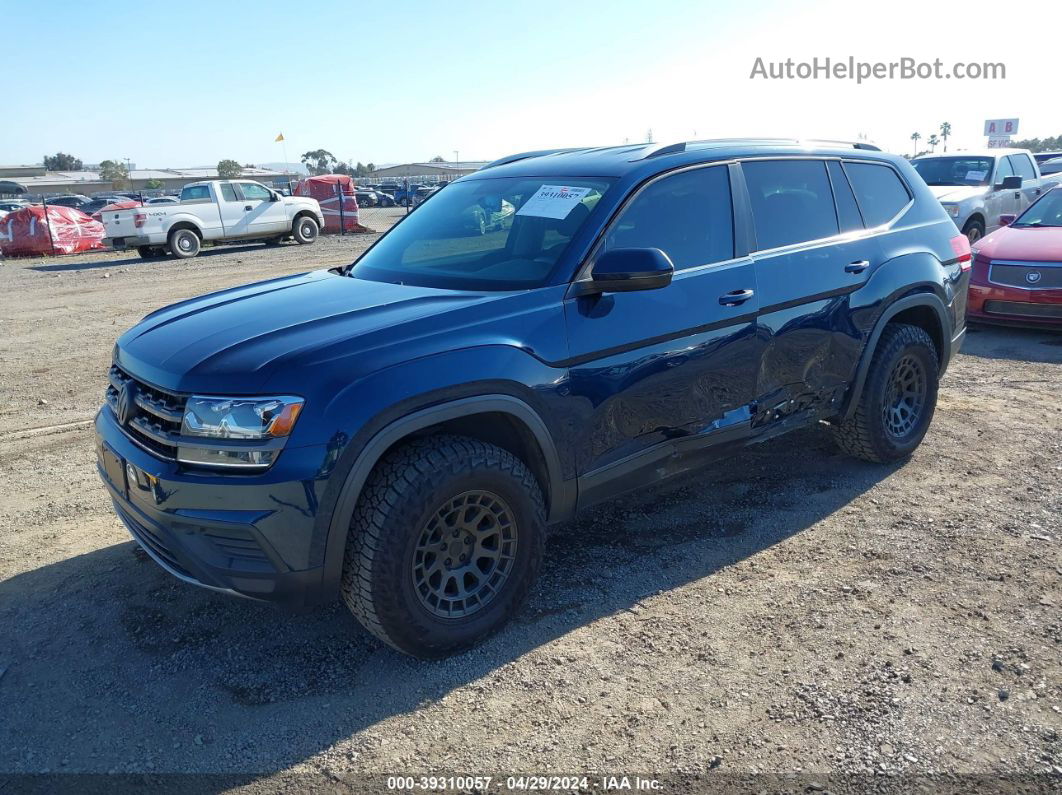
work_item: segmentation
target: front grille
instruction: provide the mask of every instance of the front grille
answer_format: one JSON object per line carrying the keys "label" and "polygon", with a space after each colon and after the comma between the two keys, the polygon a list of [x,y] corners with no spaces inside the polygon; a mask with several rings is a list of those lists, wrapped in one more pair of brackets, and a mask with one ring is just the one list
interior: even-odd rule
{"label": "front grille", "polygon": [[178,563],[164,543],[146,526],[138,521],[127,511],[120,506],[116,504],[116,510],[134,539],[149,551],[166,566],[181,575],[187,577],[191,577],[190,573]]}
{"label": "front grille", "polygon": [[176,459],[177,447],[185,405],[185,396],[162,390],[136,379],[116,365],[112,365],[109,372],[109,382],[106,392],[106,402],[117,418],[119,398],[122,390],[130,381],[135,389],[135,403],[125,423],[121,425],[123,431],[138,445],[160,457],[172,460]]}
{"label": "front grille", "polygon": [[1018,262],[1010,262],[992,261],[990,270],[989,281],[995,284],[1026,289],[1062,289],[1062,263]]}
{"label": "front grille", "polygon": [[1062,304],[1046,304],[990,300],[985,302],[983,310],[987,313],[1027,317],[1031,318],[1062,319]]}

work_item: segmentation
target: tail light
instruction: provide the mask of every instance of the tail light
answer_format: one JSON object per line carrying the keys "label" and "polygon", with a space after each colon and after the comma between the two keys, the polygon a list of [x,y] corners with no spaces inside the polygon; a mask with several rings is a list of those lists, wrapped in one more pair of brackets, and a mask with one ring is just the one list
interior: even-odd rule
{"label": "tail light", "polygon": [[143,227],[146,221],[147,217],[146,213],[136,212],[133,217],[134,225],[137,229]]}
{"label": "tail light", "polygon": [[950,239],[950,244],[956,256],[956,260],[960,265],[961,271],[969,271],[972,267],[972,256],[970,242],[966,235],[961,234]]}

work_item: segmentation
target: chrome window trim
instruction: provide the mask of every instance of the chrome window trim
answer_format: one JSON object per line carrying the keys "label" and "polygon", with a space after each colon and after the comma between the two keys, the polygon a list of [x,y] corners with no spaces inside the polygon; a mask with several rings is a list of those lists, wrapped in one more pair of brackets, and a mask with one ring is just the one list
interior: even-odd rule
{"label": "chrome window trim", "polygon": [[[688,165],[666,171],[655,175],[644,182],[625,198],[602,229],[589,251],[576,271],[576,275],[570,283],[589,281],[590,271],[611,228],[621,217],[631,203],[648,187],[665,178],[690,171],[716,167],[726,167],[739,161],[735,158]],[[735,257],[726,260],[676,269],[674,273],[676,277],[689,271],[747,260],[749,256]],[[734,208],[733,185],[728,173],[728,180],[731,190],[731,207],[732,241],[735,251],[737,246],[736,232],[737,222]]]}

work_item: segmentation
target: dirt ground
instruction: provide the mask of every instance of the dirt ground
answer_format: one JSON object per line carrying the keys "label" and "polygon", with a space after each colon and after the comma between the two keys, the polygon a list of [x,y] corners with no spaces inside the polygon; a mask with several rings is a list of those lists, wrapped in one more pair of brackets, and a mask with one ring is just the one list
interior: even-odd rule
{"label": "dirt ground", "polygon": [[808,788],[839,774],[859,774],[864,787],[898,774],[954,774],[972,785],[1001,775],[1036,774],[1034,789],[1058,785],[1062,756],[1062,332],[975,328],[943,381],[936,419],[923,446],[903,465],[882,468],[844,458],[820,429],[800,432],[672,484],[590,511],[551,536],[542,577],[529,605],[512,626],[469,654],[431,665],[403,657],[370,638],[340,605],[298,614],[182,585],[141,555],[113,514],[95,471],[91,431],[115,337],[152,309],[208,290],[349,261],[369,237],[348,237],[271,249],[255,245],[209,251],[196,260],[147,262],[109,254],[0,264],[0,773],[232,773],[235,785],[261,790],[366,774],[526,774],[609,773],[691,777],[667,791],[688,791],[741,774],[797,774]]}

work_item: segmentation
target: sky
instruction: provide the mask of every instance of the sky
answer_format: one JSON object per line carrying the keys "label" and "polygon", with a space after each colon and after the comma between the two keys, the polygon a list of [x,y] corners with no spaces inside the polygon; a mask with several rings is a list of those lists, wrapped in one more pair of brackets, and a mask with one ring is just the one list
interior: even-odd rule
{"label": "sky", "polygon": [[[926,139],[946,120],[953,126],[950,149],[982,147],[984,119],[1020,117],[1019,138],[1062,135],[1058,48],[1039,32],[1062,29],[1062,3],[1021,14],[989,2],[866,4],[828,0],[732,2],[697,0],[479,2],[406,0],[400,3],[317,0],[305,6],[272,0],[160,3],[50,0],[47,15],[34,3],[0,2],[0,41],[4,42],[7,81],[0,98],[0,165],[39,163],[45,154],[66,151],[88,163],[127,158],[141,168],[209,166],[225,158],[255,164],[296,160],[307,150],[325,148],[340,159],[383,164],[431,159],[487,160],[523,150],[646,141],[662,142],[744,136],[853,139],[861,135],[894,152],[910,152],[915,130]],[[754,64],[814,58],[857,61],[942,60],[947,71],[955,61],[1004,63],[1005,80],[767,80],[750,78]]]}

